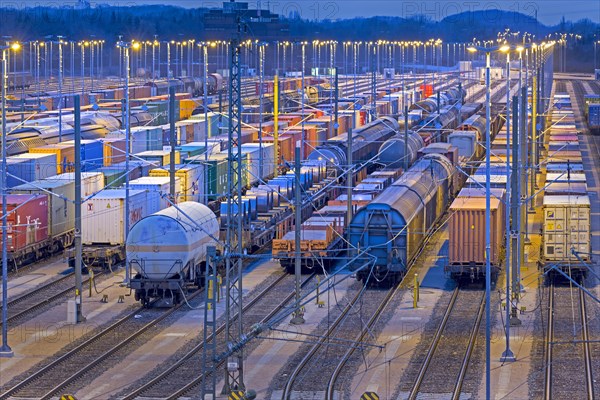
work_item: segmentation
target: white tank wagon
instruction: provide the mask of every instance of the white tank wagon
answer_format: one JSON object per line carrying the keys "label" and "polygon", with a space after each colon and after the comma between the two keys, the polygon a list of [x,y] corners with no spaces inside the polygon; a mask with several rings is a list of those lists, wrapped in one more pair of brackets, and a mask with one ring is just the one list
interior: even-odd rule
{"label": "white tank wagon", "polygon": [[209,208],[202,204],[194,202],[183,202],[174,207],[170,207],[146,217],[134,225],[128,234],[126,244],[127,262],[135,274],[130,281],[130,286],[135,292],[135,299],[146,305],[156,299],[162,299],[169,304],[176,304],[180,301],[185,288],[191,285],[197,287],[202,286],[207,250],[207,246],[216,246],[219,233],[219,224],[215,215]]}

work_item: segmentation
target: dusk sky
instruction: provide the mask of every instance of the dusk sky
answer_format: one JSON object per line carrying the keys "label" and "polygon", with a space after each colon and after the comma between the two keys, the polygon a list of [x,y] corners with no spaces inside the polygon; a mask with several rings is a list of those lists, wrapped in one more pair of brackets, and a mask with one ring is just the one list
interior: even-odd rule
{"label": "dusk sky", "polygon": [[[563,15],[569,20],[577,20],[583,18],[589,18],[600,23],[600,1],[594,0],[551,0],[535,1],[513,0],[487,1],[468,0],[456,1],[441,1],[423,0],[419,1],[375,0],[278,0],[269,1],[263,0],[259,2],[263,8],[269,7],[272,11],[286,15],[295,10],[304,18],[310,19],[366,17],[380,15],[408,17],[420,14],[427,15],[433,19],[438,20],[450,15],[469,10],[487,10],[499,8],[508,11],[517,11],[533,17],[537,14],[540,21],[546,24],[557,24]],[[220,7],[223,1],[176,0],[110,1],[97,1],[91,0],[91,4],[104,3],[115,5],[169,4],[187,7]],[[0,1],[2,6],[18,6],[72,4],[76,1],[59,2],[22,0],[13,2],[9,1]],[[249,1],[252,6],[256,6],[257,0]]]}

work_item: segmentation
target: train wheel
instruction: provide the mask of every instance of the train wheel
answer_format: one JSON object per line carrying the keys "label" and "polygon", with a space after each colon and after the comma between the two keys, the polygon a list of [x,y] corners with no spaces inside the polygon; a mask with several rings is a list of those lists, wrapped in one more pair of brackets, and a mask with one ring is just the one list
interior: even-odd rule
{"label": "train wheel", "polygon": [[181,293],[175,293],[173,297],[173,305],[177,305],[182,301],[182,297]]}

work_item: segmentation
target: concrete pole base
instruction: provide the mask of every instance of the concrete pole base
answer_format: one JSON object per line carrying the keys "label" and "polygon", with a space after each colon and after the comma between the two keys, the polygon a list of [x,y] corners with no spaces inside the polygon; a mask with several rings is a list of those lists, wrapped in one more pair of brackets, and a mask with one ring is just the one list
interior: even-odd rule
{"label": "concrete pole base", "polygon": [[11,348],[7,345],[3,345],[0,349],[0,358],[12,358],[14,355],[14,353]]}
{"label": "concrete pole base", "polygon": [[509,322],[511,327],[514,327],[521,326],[522,322],[516,316],[512,316]]}
{"label": "concrete pole base", "polygon": [[513,353],[510,349],[506,349],[503,353],[500,359],[500,362],[515,362],[516,360],[516,358]]}

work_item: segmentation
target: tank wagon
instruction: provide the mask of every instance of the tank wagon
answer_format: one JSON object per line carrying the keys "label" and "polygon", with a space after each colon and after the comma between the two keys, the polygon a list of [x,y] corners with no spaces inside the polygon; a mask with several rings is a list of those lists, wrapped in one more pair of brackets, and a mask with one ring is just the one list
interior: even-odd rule
{"label": "tank wagon", "polygon": [[216,246],[219,233],[219,224],[215,215],[209,208],[202,204],[194,202],[184,202],[175,207],[171,207],[148,216],[136,223],[128,234],[126,242],[127,262],[136,274],[130,280],[130,286],[135,292],[135,299],[147,305],[154,300],[161,299],[171,304],[176,304],[180,302],[187,286],[201,287],[208,246]]}
{"label": "tank wagon", "polygon": [[439,102],[437,94],[430,96],[425,99],[413,104],[409,107],[409,111],[421,110],[425,114],[424,116],[437,112],[439,107],[440,111],[444,106],[463,104],[467,92],[461,87],[455,87],[439,93]]}
{"label": "tank wagon", "polygon": [[[169,81],[165,80],[147,82],[145,85],[151,87],[151,96],[165,95],[169,95],[169,87],[175,86],[177,92],[186,92],[196,96],[202,95],[204,90],[204,78],[184,77],[177,77],[179,78],[174,78]],[[211,73],[207,75],[207,94],[214,94],[220,91],[223,87],[224,82],[222,75],[215,73]]]}
{"label": "tank wagon", "polygon": [[[391,117],[382,117],[357,129],[352,132],[352,159],[353,163],[358,163],[368,161],[377,155],[381,143],[391,137],[399,131],[399,123]],[[325,160],[327,163],[329,176],[338,176],[344,166],[348,165],[347,155],[348,143],[348,133],[344,133],[331,138],[325,143],[317,147],[308,157],[309,160]]]}
{"label": "tank wagon", "polygon": [[350,244],[349,255],[355,258],[352,268],[356,270],[357,278],[366,284],[393,283],[400,280],[418,254],[425,240],[435,228],[439,219],[448,205],[456,188],[452,187],[452,179],[448,179],[456,172],[450,160],[440,154],[429,154],[420,159],[396,181],[371,202],[356,213],[348,227],[348,239]]}

